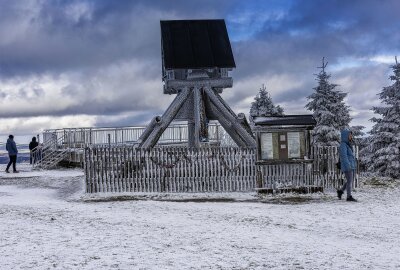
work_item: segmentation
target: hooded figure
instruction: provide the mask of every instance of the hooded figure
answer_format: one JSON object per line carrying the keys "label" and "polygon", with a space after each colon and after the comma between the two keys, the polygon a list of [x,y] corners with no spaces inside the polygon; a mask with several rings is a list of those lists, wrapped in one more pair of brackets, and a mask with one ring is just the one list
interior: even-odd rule
{"label": "hooded figure", "polygon": [[354,175],[354,171],[356,167],[356,162],[354,154],[352,148],[350,144],[352,142],[353,138],[351,131],[347,130],[341,130],[341,142],[339,152],[340,156],[340,160],[341,170],[345,175],[347,181],[342,188],[337,191],[338,198],[340,199],[346,189],[347,195],[347,201],[356,201],[351,194],[352,183]]}
{"label": "hooded figure", "polygon": [[18,171],[16,169],[16,163],[18,151],[16,145],[16,144],[13,139],[14,137],[13,135],[9,135],[9,137],[6,144],[6,149],[8,152],[10,160],[7,166],[6,171],[8,174],[9,172],[9,168],[11,165],[12,163],[13,167],[13,171],[14,173],[18,173]]}
{"label": "hooded figure", "polygon": [[30,164],[35,163],[36,160],[35,153],[37,151],[38,143],[36,140],[36,137],[33,137],[31,142],[29,143],[30,155]]}

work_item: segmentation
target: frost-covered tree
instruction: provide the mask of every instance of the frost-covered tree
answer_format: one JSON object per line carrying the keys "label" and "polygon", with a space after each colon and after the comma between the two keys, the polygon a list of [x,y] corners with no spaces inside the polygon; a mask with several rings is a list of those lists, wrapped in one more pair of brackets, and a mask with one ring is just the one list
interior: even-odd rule
{"label": "frost-covered tree", "polygon": [[284,111],[279,105],[275,106],[272,101],[270,94],[268,93],[264,84],[263,84],[251,105],[250,111],[250,115],[253,117],[260,116],[282,116],[284,115]]}
{"label": "frost-covered tree", "polygon": [[372,162],[373,157],[373,153],[369,150],[371,150],[370,144],[371,146],[371,136],[365,136],[367,137],[363,137],[358,140],[357,140],[359,147],[359,160],[360,170],[363,171],[370,171],[371,168],[370,165]]}
{"label": "frost-covered tree", "polygon": [[365,171],[367,167],[368,163],[368,151],[367,147],[369,143],[369,137],[364,136],[367,135],[362,131],[366,127],[359,125],[356,126],[351,126],[350,129],[352,131],[354,144],[355,143],[358,147],[359,154],[358,156],[359,158],[358,163],[359,161],[360,170]]}
{"label": "frost-covered tree", "polygon": [[365,134],[363,131],[364,128],[365,130],[365,127],[360,125],[356,125],[358,126],[352,126],[350,127],[350,131],[352,132],[354,140],[356,143],[357,144],[362,144],[364,140],[363,139],[363,138]]}
{"label": "frost-covered tree", "polygon": [[396,63],[391,67],[393,70],[393,74],[389,77],[393,84],[383,88],[381,92],[378,95],[383,106],[373,107],[374,113],[379,114],[379,118],[375,117],[370,120],[375,123],[370,133],[371,134],[369,148],[370,157],[368,166],[370,170],[384,176],[400,179],[400,63],[397,62],[397,57],[395,57]]}
{"label": "frost-covered tree", "polygon": [[318,86],[314,88],[315,92],[306,98],[310,100],[305,107],[309,110],[313,112],[313,115],[317,123],[313,133],[313,141],[315,145],[322,146],[337,146],[340,142],[340,129],[349,128],[349,124],[351,120],[349,112],[349,107],[345,104],[344,99],[348,94],[335,89],[338,85],[329,82],[330,75],[326,73],[325,69],[328,63],[325,62],[323,57],[321,70],[317,75]]}

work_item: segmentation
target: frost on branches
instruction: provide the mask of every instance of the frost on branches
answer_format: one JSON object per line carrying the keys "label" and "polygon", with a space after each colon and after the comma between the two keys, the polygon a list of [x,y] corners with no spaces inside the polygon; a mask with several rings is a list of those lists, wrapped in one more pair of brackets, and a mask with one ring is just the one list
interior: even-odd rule
{"label": "frost on branches", "polygon": [[351,120],[349,113],[349,107],[344,103],[344,99],[348,94],[334,89],[339,85],[329,83],[330,75],[325,72],[326,64],[323,59],[321,70],[317,76],[318,86],[314,88],[315,92],[308,97],[309,102],[305,106],[308,110],[312,111],[317,124],[313,131],[313,144],[319,146],[338,146],[340,142],[340,131],[345,128],[348,128]]}
{"label": "frost on branches", "polygon": [[269,116],[283,116],[284,112],[282,108],[278,105],[276,106],[274,105],[270,96],[266,89],[265,85],[263,84],[254,100],[251,105],[250,113],[251,117],[262,116],[268,117]]}
{"label": "frost on branches", "polygon": [[370,119],[375,123],[370,133],[370,143],[368,149],[369,155],[368,159],[369,163],[368,167],[371,171],[379,173],[381,175],[399,179],[400,177],[400,63],[398,63],[396,57],[396,64],[392,66],[393,72],[394,74],[389,77],[394,83],[390,86],[384,87],[382,91],[378,94],[383,106],[373,108],[373,111],[382,117]]}

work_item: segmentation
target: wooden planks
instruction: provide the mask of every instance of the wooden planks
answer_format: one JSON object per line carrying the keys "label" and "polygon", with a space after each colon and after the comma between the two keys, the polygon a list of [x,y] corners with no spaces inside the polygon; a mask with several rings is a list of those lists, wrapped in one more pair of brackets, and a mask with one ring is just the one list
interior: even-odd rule
{"label": "wooden planks", "polygon": [[[182,147],[159,147],[151,149],[140,149],[125,145],[119,146],[108,146],[90,146],[85,149],[85,165],[86,193],[109,192],[239,192],[252,191],[259,187],[274,190],[293,188],[311,188],[315,187],[336,188],[343,184],[343,174],[335,168],[338,158],[338,147],[312,147],[312,162],[291,164],[255,165],[255,148],[209,147],[199,149]],[[358,174],[356,174],[354,185],[357,186]]]}
{"label": "wooden planks", "polygon": [[255,189],[255,160],[254,149],[226,148],[203,148],[199,149],[180,147],[172,147],[154,148],[150,150],[134,148],[130,146],[97,146],[85,148],[85,163],[86,189],[87,193],[106,192],[217,192],[250,191]]}

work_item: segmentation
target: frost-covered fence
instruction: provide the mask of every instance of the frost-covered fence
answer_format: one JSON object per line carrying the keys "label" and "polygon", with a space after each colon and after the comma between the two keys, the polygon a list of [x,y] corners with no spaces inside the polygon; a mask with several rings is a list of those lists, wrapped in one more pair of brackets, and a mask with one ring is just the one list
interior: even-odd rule
{"label": "frost-covered fence", "polygon": [[[338,159],[338,147],[312,147],[312,159],[289,163],[283,161],[272,164],[256,164],[255,149],[224,147],[211,147],[198,149],[189,149],[185,147],[159,147],[149,150],[139,149],[129,145],[113,146],[98,145],[85,148],[85,155],[86,192],[90,193],[105,192],[214,192],[253,191],[257,188],[265,189],[270,191],[291,190],[317,191],[323,189],[337,188],[343,184],[344,176],[336,167]],[[358,185],[358,172],[355,176],[354,186]],[[356,148],[355,152],[358,157],[358,149]]]}
{"label": "frost-covered fence", "polygon": [[256,186],[255,149],[239,148],[221,148],[213,147],[197,149],[189,149],[185,147],[161,147],[147,150],[126,146],[98,146],[85,149],[85,159],[86,189],[87,193],[105,192],[219,192],[242,191],[253,191]]}
{"label": "frost-covered fence", "polygon": [[[328,189],[338,188],[342,186],[345,180],[344,174],[339,170],[337,168],[336,164],[339,159],[339,154],[338,147],[333,146],[331,147],[311,147],[311,155],[309,160],[303,160],[296,162],[289,163],[281,162],[274,162],[277,164],[263,164],[261,165],[257,164],[257,169],[261,183],[262,189],[267,191],[278,190],[295,190],[307,192],[321,190],[321,188]],[[359,169],[357,169],[354,177],[353,186],[357,188],[358,184]],[[358,159],[358,147],[354,147],[356,159]]]}
{"label": "frost-covered fence", "polygon": [[257,165],[257,170],[259,173],[259,178],[262,182],[261,189],[269,191],[282,189],[294,190],[305,189],[308,193],[312,189],[319,188],[323,188],[319,175],[315,174],[312,161],[308,162],[300,163],[264,165]]}
{"label": "frost-covered fence", "polygon": [[[313,166],[314,174],[318,176],[318,181],[321,181],[321,185],[325,188],[337,188],[343,185],[345,178],[344,174],[339,170],[337,168],[336,164],[339,160],[339,148],[335,146],[329,147],[312,147],[311,157],[313,160]],[[357,188],[358,184],[359,169],[357,165],[357,167],[354,176],[353,186]],[[358,148],[356,145],[353,149],[358,165]]]}

